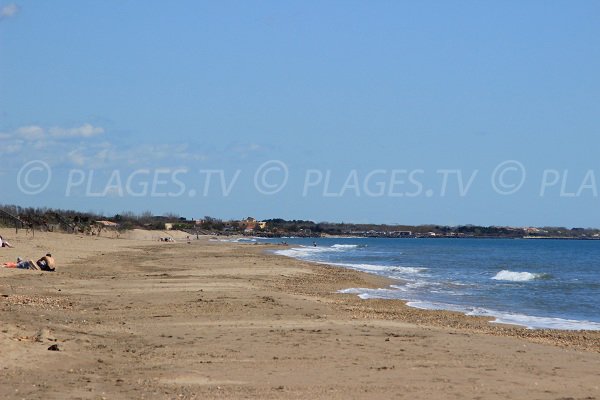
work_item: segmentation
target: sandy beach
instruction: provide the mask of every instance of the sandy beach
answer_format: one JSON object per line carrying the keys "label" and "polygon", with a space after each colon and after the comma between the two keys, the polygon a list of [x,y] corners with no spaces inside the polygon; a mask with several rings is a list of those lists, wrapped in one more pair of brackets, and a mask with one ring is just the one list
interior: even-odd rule
{"label": "sandy beach", "polygon": [[[486,320],[450,312],[416,310],[394,300],[362,300],[353,295],[335,293],[349,287],[386,287],[390,281],[359,272],[301,262],[267,253],[269,246],[225,243],[203,237],[188,244],[181,233],[175,243],[158,242],[159,232],[132,232],[119,238],[97,237],[37,232],[33,235],[2,228],[0,234],[16,247],[0,249],[0,262],[14,261],[17,256],[35,259],[50,251],[59,264],[55,273],[0,268],[0,399],[239,399],[244,398],[267,399],[600,399],[600,332],[536,331],[490,323]],[[59,351],[47,350],[55,344]]]}

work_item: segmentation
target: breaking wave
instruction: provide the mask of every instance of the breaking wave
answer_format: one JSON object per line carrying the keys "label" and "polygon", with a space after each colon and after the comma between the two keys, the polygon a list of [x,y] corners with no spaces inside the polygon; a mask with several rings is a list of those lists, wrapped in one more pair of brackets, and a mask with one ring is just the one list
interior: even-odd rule
{"label": "breaking wave", "polygon": [[539,273],[521,272],[517,272],[506,270],[502,270],[490,279],[502,281],[523,282],[539,279],[544,279],[549,277],[549,274]]}

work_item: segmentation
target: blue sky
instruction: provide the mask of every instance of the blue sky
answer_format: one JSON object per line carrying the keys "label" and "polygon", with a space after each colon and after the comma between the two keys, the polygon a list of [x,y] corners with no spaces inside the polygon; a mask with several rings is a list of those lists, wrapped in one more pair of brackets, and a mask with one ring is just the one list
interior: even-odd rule
{"label": "blue sky", "polygon": [[359,222],[512,225],[600,226],[600,164],[597,156],[600,145],[600,3],[593,1],[402,2],[398,1],[257,2],[143,1],[1,1],[0,13],[0,203],[71,208],[114,214],[124,210],[178,213],[187,217],[241,218],[247,216]]}

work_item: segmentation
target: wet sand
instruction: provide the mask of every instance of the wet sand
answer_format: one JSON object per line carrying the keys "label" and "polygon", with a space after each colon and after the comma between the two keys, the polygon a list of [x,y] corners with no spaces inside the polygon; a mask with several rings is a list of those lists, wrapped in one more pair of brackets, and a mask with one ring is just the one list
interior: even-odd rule
{"label": "wet sand", "polygon": [[[412,309],[399,301],[365,300],[335,291],[351,287],[385,287],[391,282],[368,274],[296,261],[266,253],[266,246],[211,242],[207,237],[187,243],[160,243],[148,234],[115,239],[38,232],[34,237],[1,228],[0,233],[15,245],[16,249],[0,249],[0,262],[13,261],[18,256],[36,259],[50,250],[58,261],[57,273],[0,269],[0,398],[15,399],[169,399],[180,398],[333,399],[364,398],[449,399],[600,399],[600,332],[535,331],[491,324],[486,320],[455,313]],[[47,350],[55,344],[60,351]]]}

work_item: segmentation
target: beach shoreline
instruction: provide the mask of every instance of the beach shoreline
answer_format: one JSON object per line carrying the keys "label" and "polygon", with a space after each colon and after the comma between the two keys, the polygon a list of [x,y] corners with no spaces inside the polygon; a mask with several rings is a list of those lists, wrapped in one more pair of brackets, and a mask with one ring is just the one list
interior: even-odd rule
{"label": "beach shoreline", "polygon": [[[426,326],[432,326],[444,328],[463,329],[470,332],[522,338],[536,342],[600,352],[600,331],[590,330],[532,329],[519,325],[496,322],[494,317],[470,315],[460,312],[441,309],[424,309],[407,305],[408,301],[399,299],[360,299],[356,294],[337,292],[351,287],[337,288],[330,299],[337,305],[341,302],[335,298],[340,297],[342,305],[360,311],[366,315],[376,316],[383,319],[396,320]],[[322,275],[331,274],[333,288],[339,287],[336,276],[341,270],[355,272],[371,285],[365,287],[372,289],[385,287],[399,283],[398,280],[364,272],[319,262],[302,261],[283,255],[271,254],[276,257],[290,258],[303,264]],[[305,289],[311,285],[296,284],[295,289],[304,294],[326,297],[330,297],[325,291],[321,292]],[[275,246],[272,250],[278,250]]]}
{"label": "beach shoreline", "polygon": [[[489,323],[489,319],[447,311],[421,310],[407,306],[398,300],[363,300],[354,295],[337,292],[352,287],[384,287],[391,280],[362,272],[296,260],[266,251],[279,246],[260,246],[209,241],[210,237],[174,243],[161,243],[153,240],[115,239],[38,232],[34,238],[0,229],[16,245],[14,249],[2,249],[1,260],[51,251],[58,261],[57,273],[0,269],[1,361],[0,398],[304,398],[533,398],[554,399],[563,397],[582,398],[599,396],[600,333],[596,331],[565,331],[535,330]],[[56,343],[60,351],[46,350]]]}

